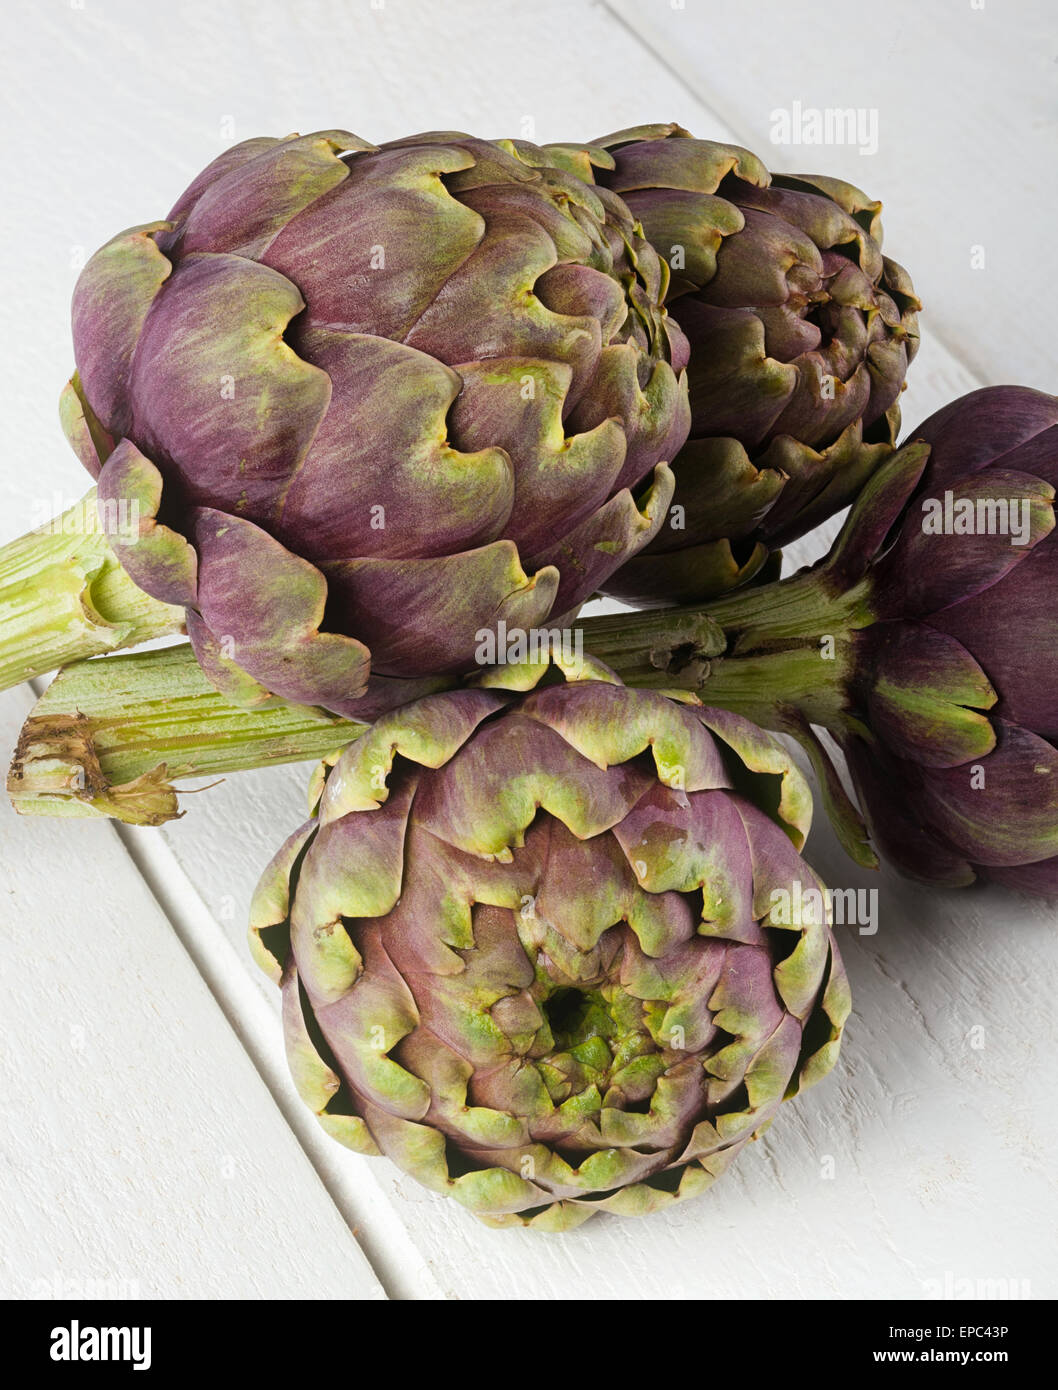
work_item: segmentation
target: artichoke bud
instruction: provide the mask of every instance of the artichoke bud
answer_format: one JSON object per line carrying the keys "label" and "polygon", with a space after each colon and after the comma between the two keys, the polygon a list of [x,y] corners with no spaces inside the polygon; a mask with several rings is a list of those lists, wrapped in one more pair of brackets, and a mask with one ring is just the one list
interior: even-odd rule
{"label": "artichoke bud", "polygon": [[[384,797],[356,794],[356,744],[333,764],[316,818],[280,851],[261,884],[254,912],[255,955],[289,922],[289,955],[283,981],[288,1052],[303,1097],[329,1132],[360,1151],[383,1152],[431,1189],[454,1196],[489,1224],[569,1229],[601,1210],[638,1214],[657,1210],[705,1188],[789,1097],[832,1066],[848,1008],[847,986],[826,919],[800,921],[792,954],[769,924],[774,896],[817,882],[795,848],[808,825],[801,775],[777,742],[736,717],[620,685],[610,678],[432,695],[385,716],[364,739],[393,750]],[[347,937],[347,953],[335,949],[334,932]]]}

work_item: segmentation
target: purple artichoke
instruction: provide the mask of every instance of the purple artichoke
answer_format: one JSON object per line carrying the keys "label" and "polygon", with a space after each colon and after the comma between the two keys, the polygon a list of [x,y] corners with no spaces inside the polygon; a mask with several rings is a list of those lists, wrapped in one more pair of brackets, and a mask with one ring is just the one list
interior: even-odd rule
{"label": "purple artichoke", "polygon": [[707,1187],[788,1098],[832,1068],[850,1002],[817,881],[797,852],[811,808],[807,788],[779,744],[738,717],[591,679],[539,689],[525,697],[469,689],[434,695],[382,717],[338,758],[325,784],[317,816],[283,845],[254,898],[252,941],[256,957],[283,989],[288,1054],[298,1089],[329,1133],[358,1152],[386,1154],[427,1187],[455,1198],[491,1224],[566,1230],[602,1209],[633,1215],[657,1210]]}
{"label": "purple artichoke", "polygon": [[892,453],[899,429],[898,398],[918,343],[916,312],[920,306],[905,271],[881,252],[880,205],[849,184],[817,175],[773,175],[746,149],[692,138],[677,125],[657,125],[617,132],[586,149],[598,183],[621,196],[672,273],[666,301],[690,342],[691,437],[675,460],[676,490],[671,524],[602,586],[606,592],[643,607],[703,601],[758,574],[771,553],[851,503],[875,468]]}
{"label": "purple artichoke", "polygon": [[[851,691],[871,736],[848,732],[841,740],[878,848],[906,872],[932,882],[961,886],[980,876],[1035,893],[1058,894],[1058,652],[1051,604],[1058,593],[1058,547],[1053,504],[1058,483],[1058,398],[1024,387],[998,387],[975,391],[936,413],[913,436],[931,446],[922,481],[910,501],[895,542],[870,568],[870,607],[877,620],[858,635],[856,673]],[[885,523],[885,508],[880,506],[874,525]]]}
{"label": "purple artichoke", "polygon": [[691,689],[710,702],[801,739],[820,772],[825,804],[848,850],[863,862],[876,862],[863,838],[864,831],[812,726],[826,728],[843,748],[874,843],[899,869],[921,880],[957,887],[985,878],[1036,893],[1058,895],[1058,667],[1051,602],[1058,587],[1055,493],[1058,482],[1058,397],[1008,385],[975,391],[941,410],[868,482],[826,560],[797,576],[725,596],[701,613],[643,615],[631,639],[608,618],[593,624],[592,649],[628,679]]}
{"label": "purple artichoke", "polygon": [[[78,282],[72,310],[77,373],[63,397],[63,419],[76,452],[94,475],[114,547],[135,582],[154,597],[185,608],[196,655],[220,688],[251,704],[275,696],[363,718],[473,668],[476,634],[485,629],[560,624],[659,529],[671,495],[669,461],[687,436],[685,342],[660,305],[668,275],[618,197],[585,184],[530,145],[493,144],[456,133],[430,133],[377,148],[344,131],[248,141],[225,152],[196,178],[166,219],[122,233],[93,256]],[[111,521],[131,509],[139,522],[134,544]]]}

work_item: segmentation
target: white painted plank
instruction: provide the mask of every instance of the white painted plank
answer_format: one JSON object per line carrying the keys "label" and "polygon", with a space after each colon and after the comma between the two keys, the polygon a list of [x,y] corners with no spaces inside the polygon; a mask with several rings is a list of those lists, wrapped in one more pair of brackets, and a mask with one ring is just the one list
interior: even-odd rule
{"label": "white painted plank", "polygon": [[[0,1297],[296,1298],[317,1296],[374,1299],[385,1294],[240,1044],[108,825],[18,818],[6,803],[0,806],[0,991],[3,1044],[0,1063]],[[0,736],[9,744],[31,704],[25,691],[0,694]]]}

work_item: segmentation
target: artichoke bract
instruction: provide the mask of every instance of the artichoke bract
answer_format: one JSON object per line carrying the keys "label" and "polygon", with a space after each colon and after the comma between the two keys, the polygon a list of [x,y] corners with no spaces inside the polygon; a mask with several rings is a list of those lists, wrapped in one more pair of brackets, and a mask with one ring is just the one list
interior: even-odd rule
{"label": "artichoke bract", "polygon": [[672,524],[663,526],[648,547],[603,584],[606,592],[641,606],[695,603],[745,582],[760,571],[771,553],[848,505],[880,462],[892,453],[899,430],[898,398],[918,345],[917,299],[906,271],[882,254],[881,205],[851,185],[825,176],[771,174],[757,157],[741,147],[692,138],[678,125],[656,125],[621,131],[586,149],[597,182],[621,196],[672,273],[666,301],[690,342],[691,437],[675,461],[676,489]]}
{"label": "artichoke bract", "polygon": [[668,274],[618,197],[591,188],[533,146],[492,143],[449,131],[373,146],[342,130],[299,137],[251,139],[226,151],[195,179],[166,219],[123,232],[94,255],[79,278],[72,309],[77,373],[64,394],[61,415],[75,451],[97,479],[101,510],[113,547],[133,580],[154,597],[185,609],[191,640],[207,674],[226,692],[250,704],[276,697],[362,718],[410,699],[473,667],[477,633],[500,624],[523,629],[565,619],[657,531],[671,496],[670,460],[687,434],[686,343],[661,306]]}
{"label": "artichoke bract", "polygon": [[288,1056],[299,1092],[329,1133],[359,1153],[384,1153],[433,1191],[451,1195],[488,1223],[563,1230],[598,1212],[649,1213],[708,1187],[787,1099],[832,1068],[849,1006],[846,979],[830,932],[828,902],[798,851],[811,811],[807,787],[779,743],[738,717],[596,679],[547,686],[518,698],[498,690],[468,689],[433,695],[383,717],[332,765],[314,818],[279,850],[255,895],[251,940],[256,958],[282,987]]}

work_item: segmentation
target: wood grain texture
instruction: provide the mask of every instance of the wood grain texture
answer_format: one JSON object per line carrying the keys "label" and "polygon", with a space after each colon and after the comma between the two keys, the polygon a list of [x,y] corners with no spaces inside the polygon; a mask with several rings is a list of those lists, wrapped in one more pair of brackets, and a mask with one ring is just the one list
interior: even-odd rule
{"label": "wood grain texture", "polygon": [[[1049,1160],[1058,1139],[1053,991],[1058,943],[1053,910],[998,893],[930,894],[889,876],[856,875],[822,824],[812,833],[810,857],[833,887],[877,886],[882,894],[878,935],[845,941],[856,1005],[839,1071],[789,1110],[707,1196],[641,1223],[600,1217],[563,1238],[490,1231],[381,1161],[359,1159],[326,1140],[300,1110],[285,1078],[274,988],[251,966],[244,942],[245,909],[260,869],[303,815],[307,767],[239,775],[189,801],[187,818],[164,830],[114,833],[104,826],[1,820],[5,1106],[0,1201],[14,1216],[3,1241],[9,1289],[56,1276],[135,1278],[146,1295],[378,1294],[348,1229],[353,1225],[386,1290],[402,1298],[928,1298],[963,1280],[1007,1280],[1013,1293],[1058,1294],[1058,1196]],[[676,119],[702,135],[756,145],[773,166],[840,172],[886,200],[887,249],[910,268],[927,302],[922,349],[905,400],[909,425],[972,385],[1012,378],[1055,388],[1051,282],[1038,274],[1053,213],[1053,23],[1042,4],[920,4],[819,6],[621,3],[410,0],[144,4],[86,0],[83,7],[14,5],[0,72],[6,97],[4,299],[11,330],[0,341],[0,372],[19,413],[0,475],[0,538],[14,535],[87,485],[55,424],[55,400],[70,363],[68,304],[80,257],[123,226],[161,215],[196,171],[235,138],[342,126],[379,141],[415,129],[453,127],[539,139],[585,138],[639,121]],[[806,104],[877,105],[879,153],[767,149],[768,114],[798,97]],[[28,702],[10,694],[2,705],[7,744]],[[968,273],[965,246],[984,242],[987,270]],[[236,1180],[216,1180],[218,1154],[236,1154]],[[87,1027],[85,1051],[70,1056],[70,1027]],[[820,535],[794,549],[794,564],[819,553]]]}

